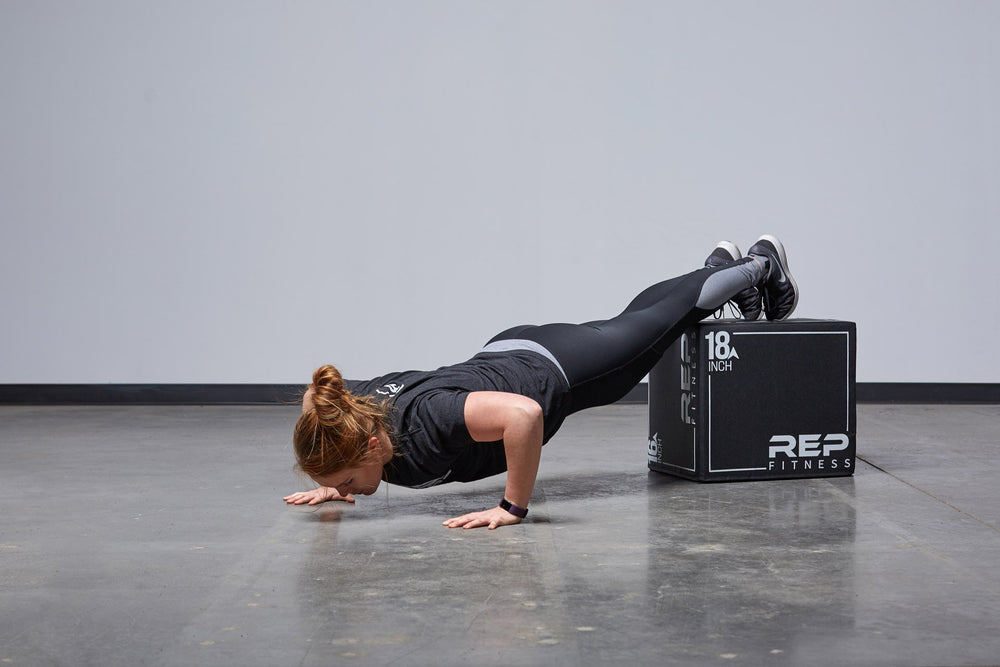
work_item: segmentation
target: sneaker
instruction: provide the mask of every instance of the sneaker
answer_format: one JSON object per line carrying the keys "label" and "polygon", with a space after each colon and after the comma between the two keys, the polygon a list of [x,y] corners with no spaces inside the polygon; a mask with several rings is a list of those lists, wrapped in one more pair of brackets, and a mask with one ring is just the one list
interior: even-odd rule
{"label": "sneaker", "polygon": [[[739,292],[731,301],[746,320],[758,320],[761,314],[761,295],[757,287],[752,287]],[[712,267],[722,266],[741,259],[742,255],[738,247],[729,241],[721,241],[705,261],[705,267]]]}
{"label": "sneaker", "polygon": [[764,235],[748,250],[748,256],[756,256],[766,259],[768,263],[768,274],[761,286],[763,309],[768,320],[783,320],[790,316],[797,304],[798,292],[796,284],[789,271],[786,253],[782,243],[774,236]]}

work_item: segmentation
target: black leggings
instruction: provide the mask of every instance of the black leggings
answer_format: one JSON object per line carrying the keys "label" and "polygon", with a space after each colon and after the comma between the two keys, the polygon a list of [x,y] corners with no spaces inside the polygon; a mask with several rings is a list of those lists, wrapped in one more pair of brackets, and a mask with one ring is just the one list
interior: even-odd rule
{"label": "black leggings", "polygon": [[571,412],[615,402],[625,396],[651,369],[675,340],[690,326],[715,311],[739,292],[759,283],[763,277],[763,269],[750,257],[719,267],[699,269],[691,273],[655,284],[636,296],[620,314],[610,319],[577,324],[520,325],[494,336],[490,343],[503,340],[528,340],[541,345],[551,353],[563,368],[571,388]]}

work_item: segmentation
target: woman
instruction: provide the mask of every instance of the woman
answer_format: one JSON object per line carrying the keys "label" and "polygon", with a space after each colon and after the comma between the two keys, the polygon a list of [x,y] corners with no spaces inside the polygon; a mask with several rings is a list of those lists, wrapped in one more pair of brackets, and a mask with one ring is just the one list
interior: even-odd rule
{"label": "woman", "polygon": [[344,381],[333,366],[319,367],[303,399],[303,412],[294,429],[294,447],[299,467],[321,487],[285,497],[287,504],[315,504],[331,500],[354,502],[353,494],[371,495],[382,481],[418,488],[454,481],[472,481],[507,471],[505,494],[497,507],[446,520],[445,527],[495,527],[519,523],[527,514],[543,444],[553,436],[566,417],[580,410],[617,401],[642,379],[686,328],[733,300],[745,319],[756,320],[763,312],[771,321],[787,318],[795,308],[798,295],[780,240],[765,234],[742,257],[736,245],[720,242],[700,270],[656,284],[639,294],[622,313],[612,319],[581,324],[555,324],[515,327],[497,335],[469,361],[433,371],[406,371],[360,382]]}

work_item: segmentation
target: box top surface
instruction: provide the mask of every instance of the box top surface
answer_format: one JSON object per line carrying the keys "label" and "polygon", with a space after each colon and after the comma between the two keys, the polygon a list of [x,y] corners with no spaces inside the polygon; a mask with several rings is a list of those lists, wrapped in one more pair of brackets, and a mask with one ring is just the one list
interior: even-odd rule
{"label": "box top surface", "polygon": [[743,328],[751,330],[856,330],[856,323],[852,321],[829,319],[797,318],[778,321],[759,320],[755,321],[750,321],[739,319],[711,319],[703,320],[694,326],[704,327]]}

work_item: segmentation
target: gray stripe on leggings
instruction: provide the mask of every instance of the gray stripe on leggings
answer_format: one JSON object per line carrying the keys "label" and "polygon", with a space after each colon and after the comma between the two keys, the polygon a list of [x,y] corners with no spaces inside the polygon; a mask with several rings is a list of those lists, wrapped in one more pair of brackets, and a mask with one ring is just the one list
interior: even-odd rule
{"label": "gray stripe on leggings", "polygon": [[569,381],[564,370],[553,354],[546,348],[537,342],[525,339],[507,339],[492,342],[482,348],[479,352],[495,353],[522,350],[528,350],[539,354],[550,360],[558,369],[569,386]]}
{"label": "gray stripe on leggings", "polygon": [[757,285],[764,276],[764,269],[755,260],[731,265],[718,271],[709,277],[704,283],[696,305],[699,309],[708,310],[715,310],[723,305],[742,290]]}

